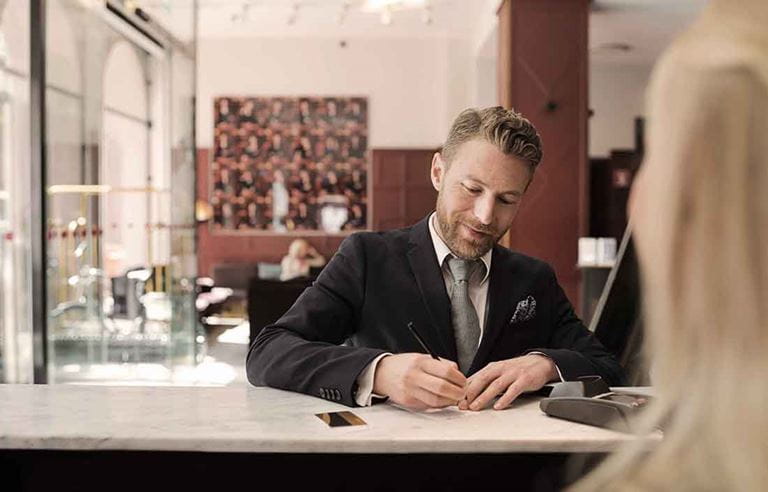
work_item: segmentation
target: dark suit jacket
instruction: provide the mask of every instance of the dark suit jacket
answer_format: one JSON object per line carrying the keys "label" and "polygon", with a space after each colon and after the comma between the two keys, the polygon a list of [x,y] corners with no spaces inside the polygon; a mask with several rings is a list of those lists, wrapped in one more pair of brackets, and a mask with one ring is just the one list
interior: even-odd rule
{"label": "dark suit jacket", "polygon": [[[428,228],[428,218],[411,227],[394,231],[357,233],[347,238],[313,285],[305,290],[292,307],[274,324],[264,328],[250,348],[247,358],[247,375],[250,382],[314,395],[351,406],[355,405],[356,379],[365,367],[381,353],[424,352],[406,326],[413,321],[431,348],[441,357],[456,361],[457,357],[451,320],[449,299]],[[481,342],[469,374],[476,372],[490,362],[512,358],[534,350],[552,357],[566,380],[597,373],[612,385],[622,384],[623,372],[616,360],[607,352],[578,319],[550,267],[546,263],[495,245],[492,255],[486,322]],[[535,316],[523,321],[513,320],[517,304],[530,296],[536,301]]]}

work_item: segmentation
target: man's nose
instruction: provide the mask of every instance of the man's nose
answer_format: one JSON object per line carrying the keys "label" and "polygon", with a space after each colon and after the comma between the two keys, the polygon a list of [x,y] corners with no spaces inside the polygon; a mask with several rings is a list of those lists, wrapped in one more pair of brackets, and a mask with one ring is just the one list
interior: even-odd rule
{"label": "man's nose", "polygon": [[476,219],[483,225],[490,225],[493,220],[495,201],[494,197],[484,194],[477,198],[474,205],[474,214]]}

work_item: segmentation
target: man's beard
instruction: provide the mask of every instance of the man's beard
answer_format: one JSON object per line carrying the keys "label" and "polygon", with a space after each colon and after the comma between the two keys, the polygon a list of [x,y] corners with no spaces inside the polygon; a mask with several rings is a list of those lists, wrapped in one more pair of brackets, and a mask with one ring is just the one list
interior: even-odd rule
{"label": "man's beard", "polygon": [[[453,253],[462,259],[471,260],[477,259],[483,256],[491,249],[501,236],[503,234],[498,234],[492,226],[485,226],[470,217],[463,217],[457,213],[448,218],[443,206],[441,194],[439,192],[437,202],[437,219],[441,235],[446,244]],[[463,224],[487,235],[480,239],[469,239],[462,237],[459,230],[460,224]]]}

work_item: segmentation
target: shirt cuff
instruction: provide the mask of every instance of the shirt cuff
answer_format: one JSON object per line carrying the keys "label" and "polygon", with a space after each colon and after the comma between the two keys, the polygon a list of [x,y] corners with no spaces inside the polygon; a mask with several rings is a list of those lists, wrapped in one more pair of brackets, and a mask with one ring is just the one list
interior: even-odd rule
{"label": "shirt cuff", "polygon": [[360,406],[371,406],[373,398],[387,398],[384,396],[375,394],[373,391],[375,371],[380,360],[384,357],[393,354],[389,353],[384,353],[375,358],[360,374],[357,379],[357,393],[355,396],[355,402]]}
{"label": "shirt cuff", "polygon": [[553,359],[546,354],[542,352],[535,351],[531,351],[526,354],[527,355],[531,354],[538,355],[546,357],[551,360],[555,366],[560,382],[565,382],[565,380],[563,377],[559,367],[557,365]]}

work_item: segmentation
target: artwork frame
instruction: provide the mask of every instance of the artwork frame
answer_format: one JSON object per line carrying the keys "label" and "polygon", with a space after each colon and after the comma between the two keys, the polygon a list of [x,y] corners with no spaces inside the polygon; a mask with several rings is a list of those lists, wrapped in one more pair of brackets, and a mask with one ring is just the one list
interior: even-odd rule
{"label": "artwork frame", "polygon": [[212,233],[259,235],[290,234],[304,236],[336,234],[343,235],[370,228],[370,178],[371,162],[368,144],[368,98],[364,96],[219,96],[214,98],[214,145],[208,174],[210,182],[208,199],[213,213],[209,223]]}

